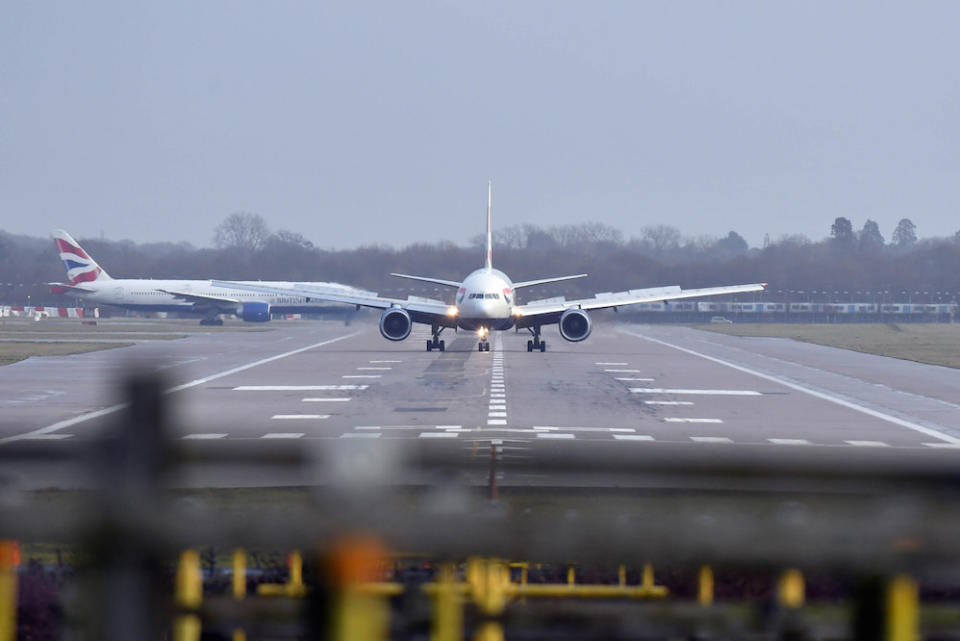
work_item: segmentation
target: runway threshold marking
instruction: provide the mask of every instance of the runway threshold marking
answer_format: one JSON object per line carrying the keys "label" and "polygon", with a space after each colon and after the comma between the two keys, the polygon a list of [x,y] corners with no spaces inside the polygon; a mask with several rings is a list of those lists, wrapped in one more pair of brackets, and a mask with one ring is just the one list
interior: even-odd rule
{"label": "runway threshold marking", "polygon": [[779,377],[761,372],[661,340],[628,331],[620,330],[625,334],[674,349],[781,385],[786,387],[884,421],[934,437],[949,443],[960,444],[960,438],[945,433],[938,430],[917,424],[883,412],[816,390],[804,386]]}
{"label": "runway threshold marking", "polygon": [[[316,343],[307,346],[241,365],[164,390],[164,394],[170,394],[188,389],[268,363],[357,336],[362,333],[358,331]],[[0,445],[56,432],[64,428],[114,413],[127,407],[127,403],[120,403],[109,407],[79,415],[23,434],[0,438]]]}

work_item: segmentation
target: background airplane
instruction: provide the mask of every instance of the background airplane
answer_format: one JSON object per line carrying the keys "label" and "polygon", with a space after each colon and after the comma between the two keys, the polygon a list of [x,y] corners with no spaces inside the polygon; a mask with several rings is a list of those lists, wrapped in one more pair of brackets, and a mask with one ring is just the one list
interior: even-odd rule
{"label": "background airplane", "polygon": [[[81,247],[65,230],[54,230],[51,235],[67,270],[68,283],[50,283],[52,293],[72,295],[93,303],[110,305],[140,311],[186,312],[202,315],[201,325],[223,325],[222,314],[233,314],[247,322],[265,322],[270,320],[271,313],[304,313],[317,312],[322,306],[309,303],[306,297],[284,292],[274,294],[216,287],[208,280],[113,279]],[[314,282],[304,284],[316,289],[339,294],[368,295],[372,293],[334,283]],[[264,281],[260,284],[278,288],[290,288],[294,283],[279,281]]]}
{"label": "background airplane", "polygon": [[476,330],[479,351],[489,351],[489,331],[525,327],[533,337],[527,343],[527,351],[545,351],[546,343],[541,337],[541,326],[557,322],[560,334],[566,341],[577,342],[585,340],[592,332],[592,321],[587,311],[630,305],[638,303],[759,291],[764,290],[765,284],[752,284],[685,290],[675,286],[631,290],[623,292],[598,294],[591,298],[568,301],[563,297],[518,304],[516,290],[536,285],[584,277],[580,274],[513,283],[507,275],[492,267],[492,186],[488,183],[488,195],[485,266],[467,275],[462,282],[402,274],[391,274],[399,277],[428,282],[457,289],[455,304],[449,305],[443,301],[410,296],[406,300],[380,297],[369,293],[344,293],[324,291],[308,283],[278,286],[261,283],[214,281],[217,286],[228,289],[302,297],[309,299],[347,303],[383,310],[379,324],[381,334],[390,341],[402,341],[410,335],[413,323],[430,324],[433,337],[426,342],[427,351],[434,349],[445,351],[445,342],[439,338],[445,328]]}

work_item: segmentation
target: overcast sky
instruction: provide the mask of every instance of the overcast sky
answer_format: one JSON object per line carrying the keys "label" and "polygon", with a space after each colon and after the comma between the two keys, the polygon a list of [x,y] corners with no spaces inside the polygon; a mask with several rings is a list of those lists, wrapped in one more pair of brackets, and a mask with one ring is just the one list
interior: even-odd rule
{"label": "overcast sky", "polygon": [[260,213],[272,228],[298,231],[324,248],[448,239],[461,244],[483,230],[487,178],[494,179],[494,224],[561,224],[596,220],[638,236],[645,225],[671,223],[690,235],[740,233],[753,245],[793,232],[822,239],[836,216],[848,216],[858,230],[866,218],[877,220],[887,240],[900,217],[911,217],[921,237],[952,234],[960,228],[960,3],[708,2],[282,2],[278,1],[88,2],[6,2],[0,12],[0,230],[41,236],[60,226],[77,236],[180,241],[209,246],[216,224],[235,210]]}

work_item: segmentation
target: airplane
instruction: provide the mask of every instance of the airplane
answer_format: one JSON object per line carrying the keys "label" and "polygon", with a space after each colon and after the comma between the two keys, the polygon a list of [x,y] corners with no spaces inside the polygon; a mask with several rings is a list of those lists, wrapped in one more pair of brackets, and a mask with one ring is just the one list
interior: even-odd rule
{"label": "airplane", "polygon": [[[226,290],[213,286],[209,280],[113,279],[65,230],[54,230],[51,235],[67,271],[68,283],[49,283],[52,293],[72,295],[94,303],[105,304],[138,311],[188,312],[202,315],[200,325],[223,325],[222,314],[232,314],[247,322],[268,322],[272,313],[308,313],[320,311],[325,308],[308,302],[305,297],[284,292],[275,294],[253,293],[247,290]],[[335,283],[313,282],[311,287],[340,294],[361,295],[367,292]],[[260,284],[281,288],[292,284],[281,281],[264,281]]]}
{"label": "airplane", "polygon": [[410,335],[413,323],[430,324],[432,337],[426,341],[426,351],[445,351],[445,341],[440,339],[441,333],[448,328],[477,331],[479,351],[490,351],[489,332],[515,328],[528,330],[533,337],[527,341],[527,352],[546,351],[546,341],[541,338],[541,328],[545,325],[557,323],[561,338],[571,342],[579,342],[588,338],[592,330],[592,320],[587,311],[606,308],[615,308],[641,303],[759,291],[764,290],[766,283],[683,290],[678,285],[598,294],[591,298],[568,301],[561,297],[520,304],[517,299],[517,290],[538,285],[582,278],[588,274],[554,277],[513,283],[505,273],[494,268],[492,258],[492,183],[488,183],[485,265],[465,276],[462,282],[397,273],[392,276],[431,283],[456,289],[455,304],[450,305],[443,301],[411,296],[404,300],[368,294],[336,293],[325,292],[306,283],[278,287],[261,283],[214,281],[215,286],[240,290],[306,297],[310,300],[324,300],[383,310],[379,322],[380,334],[389,341],[402,341]]}

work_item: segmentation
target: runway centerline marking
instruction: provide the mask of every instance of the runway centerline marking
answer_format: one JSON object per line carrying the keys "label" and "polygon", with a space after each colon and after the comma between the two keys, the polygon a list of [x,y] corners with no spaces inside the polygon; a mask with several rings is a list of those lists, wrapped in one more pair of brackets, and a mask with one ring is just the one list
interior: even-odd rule
{"label": "runway centerline marking", "polygon": [[[358,331],[316,343],[307,346],[241,365],[164,390],[163,394],[170,394],[192,388],[261,365],[360,335],[362,332]],[[73,425],[114,413],[127,407],[128,403],[120,403],[105,408],[70,418],[26,433],[0,438],[0,445],[54,432]]]}
{"label": "runway centerline marking", "polygon": [[187,434],[181,437],[184,440],[204,440],[221,439],[226,437],[228,435],[225,433],[194,433],[192,434]]}
{"label": "runway centerline marking", "polygon": [[349,379],[378,379],[382,377],[382,375],[344,375],[340,378]]}
{"label": "runway centerline marking", "polygon": [[654,405],[677,406],[691,406],[695,403],[691,401],[671,401],[649,400],[645,400],[644,403],[648,405]]}
{"label": "runway centerline marking", "polygon": [[348,391],[355,390],[362,391],[368,389],[370,385],[337,384],[339,385],[260,385],[238,386],[233,388],[233,391]]}
{"label": "runway centerline marking", "polygon": [[637,369],[605,369],[604,372],[609,373],[640,373],[641,370]]}
{"label": "runway centerline marking", "polygon": [[573,433],[550,432],[539,432],[535,435],[540,439],[553,439],[564,440],[575,439],[576,437]]}
{"label": "runway centerline marking", "polygon": [[781,445],[813,445],[810,441],[806,439],[792,438],[770,438],[766,439],[772,444]]}
{"label": "runway centerline marking", "polygon": [[372,438],[376,439],[381,437],[381,433],[366,433],[362,432],[360,433],[345,433],[340,435],[339,438]]}
{"label": "runway centerline marking", "polygon": [[320,420],[329,419],[331,415],[311,414],[277,414],[270,417],[274,420]]}
{"label": "runway centerline marking", "polygon": [[888,443],[880,441],[866,440],[846,440],[844,442],[852,446],[867,447],[890,447]]}
{"label": "runway centerline marking", "polygon": [[691,436],[690,439],[695,442],[700,443],[723,443],[725,444],[734,442],[730,438],[726,437],[704,436]]}
{"label": "runway centerline marking", "polygon": [[625,366],[629,364],[625,362],[595,362],[596,367],[597,366]]}
{"label": "runway centerline marking", "polygon": [[371,360],[367,362],[374,364],[383,363],[402,363],[402,361],[400,360]]}
{"label": "runway centerline marking", "polygon": [[419,434],[419,438],[458,438],[459,434],[456,432],[448,431],[446,432],[423,432]]}
{"label": "runway centerline marking", "polygon": [[621,381],[638,382],[652,382],[656,379],[652,378],[628,377],[615,377],[615,380]]}
{"label": "runway centerline marking", "polygon": [[724,422],[722,419],[714,418],[688,418],[668,417],[663,419],[665,422],[680,423],[697,423],[720,424]]}
{"label": "runway centerline marking", "polygon": [[301,402],[347,402],[352,399],[349,397],[330,397],[326,398],[320,397],[310,397],[308,398],[303,398]]}
{"label": "runway centerline marking", "polygon": [[766,380],[777,383],[786,387],[867,415],[951,443],[960,444],[960,438],[897,417],[817,390],[812,389],[776,376],[764,373],[711,356],[657,339],[628,331],[622,333],[651,342],[659,344],[757,377]]}
{"label": "runway centerline marking", "polygon": [[303,437],[306,435],[303,433],[267,433],[260,437],[262,439],[298,439]]}
{"label": "runway centerline marking", "polygon": [[392,367],[357,367],[356,369],[360,371],[388,371],[392,370]]}
{"label": "runway centerline marking", "polygon": [[650,442],[655,440],[653,436],[648,435],[626,434],[613,434],[614,438],[618,440],[637,441],[641,441]]}

